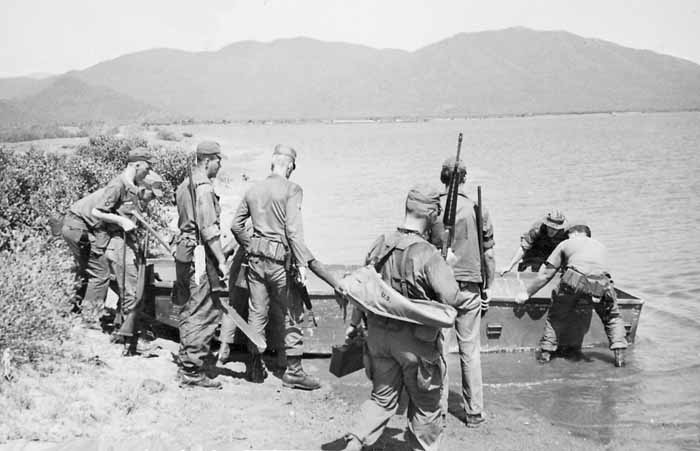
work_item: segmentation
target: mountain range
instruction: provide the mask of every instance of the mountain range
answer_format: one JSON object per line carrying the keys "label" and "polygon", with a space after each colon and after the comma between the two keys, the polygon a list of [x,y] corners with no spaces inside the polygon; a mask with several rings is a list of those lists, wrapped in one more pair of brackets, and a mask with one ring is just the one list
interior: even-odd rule
{"label": "mountain range", "polygon": [[700,64],[646,50],[633,49],[597,39],[585,38],[564,31],[537,31],[524,28],[511,28],[503,30],[460,34],[411,52],[302,38],[282,39],[267,43],[248,41],[234,43],[215,52],[191,52],[169,49],[154,49],[126,55],[77,71],[42,79],[23,77],[0,79],[0,120],[12,122],[41,121],[71,123],[86,121],[131,121],[162,117],[192,118],[199,120],[296,119],[494,115],[611,111],[687,110],[700,108]]}

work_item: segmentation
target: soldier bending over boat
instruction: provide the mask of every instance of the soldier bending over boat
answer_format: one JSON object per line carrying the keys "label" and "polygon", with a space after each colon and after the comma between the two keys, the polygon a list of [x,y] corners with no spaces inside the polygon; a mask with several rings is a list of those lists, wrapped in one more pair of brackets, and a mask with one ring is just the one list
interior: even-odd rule
{"label": "soldier bending over boat", "polygon": [[592,238],[590,228],[583,224],[573,224],[568,229],[569,238],[558,245],[538,272],[537,278],[516,296],[516,303],[524,303],[532,295],[545,285],[561,270],[562,274],[558,287],[552,294],[552,303],[547,314],[544,333],[540,343],[539,361],[545,363],[550,361],[551,353],[558,349],[558,336],[579,302],[592,302],[595,310],[602,322],[615,358],[615,366],[619,367],[624,365],[624,351],[627,347],[626,334],[623,320],[619,313],[615,288],[607,267],[607,250],[603,244]]}
{"label": "soldier bending over boat", "polygon": [[530,271],[535,272],[539,270],[541,266],[557,245],[567,238],[566,230],[567,226],[565,214],[558,210],[551,210],[541,219],[534,223],[528,231],[521,236],[521,245],[516,251],[507,267],[501,269],[499,272],[501,276],[511,271],[517,262],[519,272],[531,270]]}

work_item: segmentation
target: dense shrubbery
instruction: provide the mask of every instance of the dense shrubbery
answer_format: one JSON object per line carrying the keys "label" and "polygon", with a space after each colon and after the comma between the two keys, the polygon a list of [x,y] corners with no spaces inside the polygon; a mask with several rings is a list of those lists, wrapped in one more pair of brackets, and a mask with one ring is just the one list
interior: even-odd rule
{"label": "dense shrubbery", "polygon": [[72,263],[72,258],[62,243],[47,240],[45,236],[36,233],[15,231],[11,249],[0,251],[0,299],[3,307],[0,313],[0,349],[10,348],[25,360],[32,360],[38,355],[50,350],[52,342],[61,341],[71,325],[67,312],[69,305],[67,301],[72,296],[74,280],[70,270]]}
{"label": "dense shrubbery", "polygon": [[[33,150],[23,152],[0,149],[0,282],[0,344],[0,348],[22,344],[21,349],[35,349],[43,339],[60,338],[66,329],[69,319],[60,319],[73,289],[70,268],[72,260],[62,240],[50,241],[50,218],[60,219],[73,202],[103,186],[125,167],[129,149],[148,145],[142,138],[125,139],[108,136],[98,136],[72,154],[56,154]],[[173,186],[179,184],[187,173],[188,153],[178,150],[152,149],[157,161],[154,169],[165,178],[165,204],[173,204]],[[154,211],[162,208],[156,205]]]}

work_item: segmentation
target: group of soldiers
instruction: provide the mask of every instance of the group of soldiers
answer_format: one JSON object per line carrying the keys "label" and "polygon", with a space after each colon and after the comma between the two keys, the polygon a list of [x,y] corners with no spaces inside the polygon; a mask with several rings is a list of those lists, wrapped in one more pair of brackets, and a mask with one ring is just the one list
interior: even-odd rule
{"label": "group of soldiers", "polygon": [[[206,363],[221,310],[224,324],[233,307],[218,297],[229,274],[227,259],[247,260],[244,282],[249,292],[248,323],[253,335],[265,337],[267,328],[281,339],[278,363],[283,366],[283,385],[312,391],[322,386],[317,378],[305,372],[302,365],[304,305],[300,297],[293,295],[293,284],[304,285],[310,270],[331,284],[342,299],[347,293],[310,251],[304,241],[301,209],[303,190],[289,179],[296,167],[297,151],[281,144],[274,148],[269,176],[250,187],[235,213],[231,230],[236,242],[222,244],[219,199],[212,184],[221,166],[221,146],[207,140],[196,147],[196,164],[176,191],[179,234],[174,238],[176,273],[173,301],[182,307],[179,324],[180,342],[178,378],[181,386],[221,389],[221,383],[210,376]],[[454,236],[445,259],[439,250],[446,236],[440,216],[445,207],[445,190],[417,185],[406,194],[404,222],[394,231],[379,236],[370,249],[364,262],[373,265],[384,281],[407,299],[427,300],[453,306],[457,313],[454,325],[459,351],[462,393],[467,427],[477,427],[485,421],[480,354],[480,327],[482,312],[488,309],[495,273],[493,225],[487,209],[482,207],[483,221],[477,221],[474,201],[465,194],[466,166],[453,158],[443,162],[439,179],[446,189],[456,175],[460,187]],[[372,383],[371,398],[362,404],[357,421],[339,441],[338,449],[360,449],[375,443],[396,411],[402,390],[408,393],[408,442],[413,449],[438,449],[447,413],[447,366],[444,329],[412,323],[366,311],[355,304],[345,337],[365,336],[365,370]],[[110,281],[110,267],[120,289],[119,313],[124,318],[115,334],[123,340],[125,356],[136,354],[140,293],[136,293],[136,273],[143,264],[144,249],[137,249],[131,232],[138,226],[128,218],[129,212],[140,211],[149,200],[162,195],[162,179],[151,170],[152,161],[147,149],[131,150],[126,169],[106,186],[73,204],[64,221],[63,234],[77,261],[80,286],[75,303],[78,310],[82,298],[96,303],[103,299]],[[537,359],[546,364],[556,350],[562,324],[580,301],[592,301],[603,322],[617,366],[621,366],[627,344],[613,284],[606,265],[605,247],[592,237],[588,225],[568,222],[561,212],[551,211],[522,236],[521,244],[508,266],[499,271],[501,277],[520,262],[519,271],[537,271],[537,277],[516,296],[517,303],[524,303],[558,273],[563,275],[553,294]],[[263,356],[265,341],[250,339],[246,376],[252,383],[262,383],[268,375]],[[224,338],[218,361],[227,361],[229,340]],[[128,271],[118,266],[128,260]]]}

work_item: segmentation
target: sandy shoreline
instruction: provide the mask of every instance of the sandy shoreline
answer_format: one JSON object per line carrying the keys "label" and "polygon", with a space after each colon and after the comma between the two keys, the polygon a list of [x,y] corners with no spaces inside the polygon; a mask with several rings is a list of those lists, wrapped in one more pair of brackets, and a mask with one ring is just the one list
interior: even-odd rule
{"label": "sandy shoreline", "polygon": [[[328,372],[329,359],[305,359],[305,369],[322,379],[323,389],[312,392],[287,389],[282,386],[279,372],[269,377],[264,384],[251,384],[243,378],[244,362],[234,361],[217,370],[217,379],[224,383],[221,391],[179,388],[175,379],[176,367],[170,354],[177,351],[177,343],[163,339],[153,341],[159,347],[151,358],[122,358],[119,346],[110,344],[108,335],[78,325],[64,346],[73,361],[53,364],[52,374],[46,378],[26,368],[20,371],[15,382],[0,384],[3,393],[0,425],[0,450],[35,450],[180,449],[203,450],[290,449],[314,450],[341,436],[352,422],[359,406],[369,395],[371,386],[361,370],[340,380]],[[459,405],[459,388],[454,381],[451,385],[450,407],[443,449],[463,449],[467,446],[482,449],[610,449],[610,443],[606,446],[573,436],[545,419],[512,405],[497,395],[498,388],[486,386],[486,397],[488,423],[479,429],[467,429],[462,422]],[[406,426],[404,403],[373,450],[400,450],[405,448],[403,433]],[[450,358],[451,380],[457,381],[458,359],[454,354]]]}

